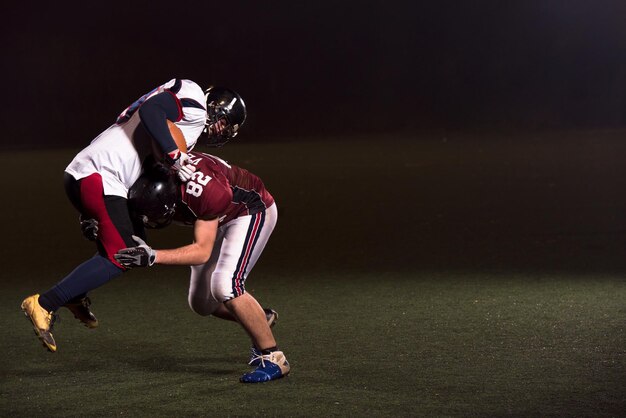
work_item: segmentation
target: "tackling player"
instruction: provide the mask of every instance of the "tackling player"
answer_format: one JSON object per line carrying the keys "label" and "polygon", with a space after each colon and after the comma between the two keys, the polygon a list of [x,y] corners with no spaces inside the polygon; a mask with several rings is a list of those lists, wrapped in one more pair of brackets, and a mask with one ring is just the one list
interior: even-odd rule
{"label": "tackling player", "polygon": [[258,177],[244,169],[231,165],[216,157],[207,154],[191,152],[187,163],[195,168],[190,170],[190,180],[181,184],[172,179],[157,181],[148,173],[140,178],[130,191],[129,202],[135,215],[151,227],[168,225],[172,218],[181,223],[193,225],[193,243],[174,249],[154,250],[138,237],[133,238],[140,245],[119,250],[115,256],[116,260],[125,267],[150,266],[156,264],[191,265],[191,272],[188,302],[193,311],[204,316],[210,315],[239,322],[252,339],[254,356],[249,364],[257,366],[256,370],[241,376],[240,381],[246,383],[257,383],[277,379],[288,374],[291,368],[283,353],[278,348],[263,309],[256,300],[245,288],[246,279],[260,256],[276,224],[277,210],[272,196]]}
{"label": "tackling player", "polygon": [[188,151],[195,146],[199,138],[203,137],[209,145],[220,146],[235,136],[246,117],[245,103],[237,93],[224,88],[210,88],[204,91],[191,80],[173,79],[142,96],[122,112],[116,122],[94,139],[89,146],[79,152],[66,169],[64,176],[65,188],[69,198],[80,214],[81,218],[95,220],[86,225],[86,230],[93,233],[93,239],[97,241],[98,254],[84,262],[46,292],[29,296],[21,303],[21,308],[32,323],[37,335],[47,349],[53,352],[58,348],[51,332],[58,308],[65,306],[89,328],[98,327],[98,321],[90,310],[88,292],[122,274],[126,269],[113,256],[120,249],[134,244],[132,235],[145,236],[143,225],[130,217],[127,202],[128,190],[141,174],[144,162],[155,154],[164,156],[164,162],[177,172],[181,180],[188,180],[193,171],[193,165],[184,169]]}

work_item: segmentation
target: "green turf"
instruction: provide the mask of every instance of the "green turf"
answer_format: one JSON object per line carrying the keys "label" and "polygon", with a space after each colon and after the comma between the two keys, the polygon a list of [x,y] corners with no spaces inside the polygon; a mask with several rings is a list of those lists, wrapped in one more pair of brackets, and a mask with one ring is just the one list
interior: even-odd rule
{"label": "green turf", "polygon": [[[74,212],[64,198],[60,174],[73,151],[3,154],[7,172],[17,175],[0,180],[10,199],[1,210],[4,227],[0,301],[0,416],[576,416],[623,416],[626,409],[626,287],[623,251],[626,236],[623,156],[626,146],[611,132],[543,138],[530,137],[454,138],[390,143],[366,139],[225,147],[219,154],[260,174],[278,200],[281,213],[278,227],[247,286],[264,305],[274,307],[281,315],[274,333],[293,366],[290,377],[264,385],[242,385],[236,380],[245,370],[249,342],[237,325],[194,315],[186,305],[188,268],[164,267],[134,271],[91,294],[102,327],[91,331],[79,325],[68,311],[61,311],[62,322],[55,327],[59,352],[47,353],[37,341],[18,308],[21,299],[33,291],[43,291],[94,251],[92,246],[80,237]],[[176,227],[149,236],[156,247],[187,242],[191,230]]]}

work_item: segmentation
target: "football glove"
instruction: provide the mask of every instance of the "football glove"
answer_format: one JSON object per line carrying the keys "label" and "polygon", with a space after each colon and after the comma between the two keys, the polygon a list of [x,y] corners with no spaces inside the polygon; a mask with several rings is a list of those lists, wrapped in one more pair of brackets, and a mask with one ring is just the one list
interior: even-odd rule
{"label": "football glove", "polygon": [[177,149],[169,153],[167,160],[170,164],[172,168],[177,174],[179,178],[182,182],[186,182],[190,180],[192,176],[196,169],[196,167],[187,163],[189,158],[188,154],[181,151]]}
{"label": "football glove", "polygon": [[190,180],[196,170],[196,166],[191,164],[185,164],[177,170],[177,174],[179,178],[182,182],[186,182]]}
{"label": "football glove", "polygon": [[139,244],[138,246],[121,249],[113,256],[122,266],[129,268],[136,267],[146,267],[151,266],[155,263],[156,257],[156,252],[139,237],[132,235],[133,240]]}
{"label": "football glove", "polygon": [[92,218],[84,219],[80,214],[79,219],[82,234],[85,238],[91,241],[96,241],[98,237],[98,232],[99,228],[97,220]]}
{"label": "football glove", "polygon": [[174,165],[178,162],[181,164],[185,162],[187,160],[188,156],[187,154],[183,152],[178,149],[176,149],[172,151],[168,153],[167,152],[166,160],[170,165]]}

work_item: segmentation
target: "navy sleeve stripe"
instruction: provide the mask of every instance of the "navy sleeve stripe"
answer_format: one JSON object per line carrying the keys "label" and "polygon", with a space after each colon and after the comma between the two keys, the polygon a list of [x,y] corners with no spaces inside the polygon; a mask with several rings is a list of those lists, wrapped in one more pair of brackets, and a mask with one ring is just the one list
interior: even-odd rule
{"label": "navy sleeve stripe", "polygon": [[202,109],[204,110],[206,108],[201,104],[196,101],[196,100],[188,98],[184,98],[180,100],[183,107],[190,107]]}
{"label": "navy sleeve stripe", "polygon": [[178,98],[173,92],[169,91],[169,92],[175,100],[178,112],[178,117],[174,120],[172,121],[176,122],[180,121],[183,117],[182,103],[181,102]]}
{"label": "navy sleeve stripe", "polygon": [[167,90],[169,90],[175,94],[177,94],[180,90],[182,86],[182,81],[179,79],[175,79],[175,81],[174,85],[170,88]]}

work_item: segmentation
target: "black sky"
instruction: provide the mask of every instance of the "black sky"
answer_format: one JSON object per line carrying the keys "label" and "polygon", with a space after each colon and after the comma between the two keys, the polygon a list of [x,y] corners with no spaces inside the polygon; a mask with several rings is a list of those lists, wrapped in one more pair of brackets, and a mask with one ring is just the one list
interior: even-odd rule
{"label": "black sky", "polygon": [[220,84],[239,90],[249,106],[247,141],[263,138],[465,129],[509,129],[518,130],[622,127],[626,124],[624,94],[626,83],[626,2],[616,0],[592,1],[422,1],[312,2],[227,2],[154,0],[127,4],[72,2],[42,4],[22,3],[5,6],[6,25],[1,28],[4,60],[0,66],[6,97],[2,120],[6,133],[1,140],[9,146],[17,137],[23,146],[82,146],[105,128],[126,105],[156,85],[174,77],[190,78],[203,85]]}

